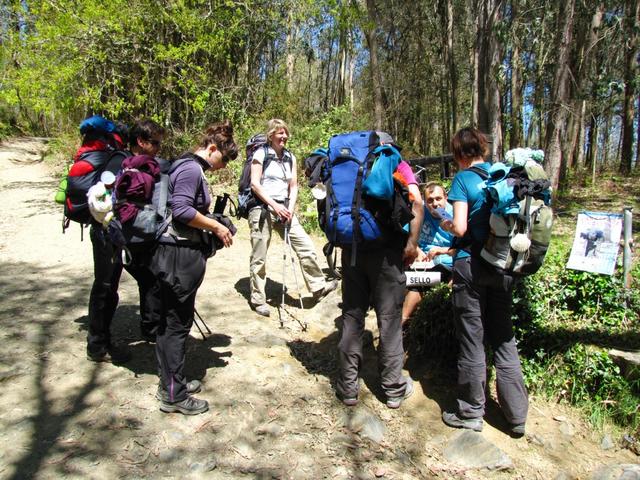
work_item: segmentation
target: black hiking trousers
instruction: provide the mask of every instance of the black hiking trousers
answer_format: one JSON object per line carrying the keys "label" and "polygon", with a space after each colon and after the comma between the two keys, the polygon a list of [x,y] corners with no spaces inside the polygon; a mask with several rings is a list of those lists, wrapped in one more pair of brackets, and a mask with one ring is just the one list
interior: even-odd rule
{"label": "black hiking trousers", "polygon": [[112,244],[107,233],[99,223],[92,222],[90,229],[90,237],[92,244],[94,268],[94,280],[89,299],[87,347],[87,352],[93,355],[100,355],[106,353],[111,345],[111,334],[110,330],[113,317],[119,300],[118,293],[118,288],[122,270],[121,250]]}
{"label": "black hiking trousers", "polygon": [[528,396],[523,377],[511,319],[513,280],[512,276],[500,274],[492,267],[479,258],[468,257],[455,260],[453,274],[453,305],[456,333],[460,348],[457,361],[458,383],[457,414],[462,418],[481,418],[485,415],[487,370],[485,344],[491,348],[495,367],[498,402],[507,421],[514,425],[526,423],[528,408]]}
{"label": "black hiking trousers", "polygon": [[151,264],[157,283],[156,287],[160,293],[161,311],[156,338],[156,351],[161,387],[167,391],[171,403],[182,401],[187,397],[187,380],[183,372],[185,361],[185,343],[193,324],[196,293],[204,277],[206,266],[206,256],[197,248],[167,244],[159,244],[154,252]]}
{"label": "black hiking trousers", "polygon": [[404,359],[401,326],[401,310],[404,299],[406,278],[404,272],[402,259],[403,249],[386,247],[357,252],[355,266],[351,266],[351,249],[342,248],[342,330],[339,345],[340,374],[336,386],[338,395],[342,398],[356,398],[359,390],[358,380],[360,367],[363,361],[363,342],[365,318],[370,302],[375,310],[380,336],[378,350],[378,367],[382,389],[387,398],[395,398],[404,396],[407,381],[402,374]]}
{"label": "black hiking trousers", "polygon": [[150,264],[153,254],[155,245],[141,245],[130,247],[131,259],[130,264],[124,266],[125,270],[135,279],[138,285],[139,295],[140,321],[140,331],[143,336],[151,336],[156,335],[158,326],[162,312],[162,308],[161,293],[155,277],[150,268]]}

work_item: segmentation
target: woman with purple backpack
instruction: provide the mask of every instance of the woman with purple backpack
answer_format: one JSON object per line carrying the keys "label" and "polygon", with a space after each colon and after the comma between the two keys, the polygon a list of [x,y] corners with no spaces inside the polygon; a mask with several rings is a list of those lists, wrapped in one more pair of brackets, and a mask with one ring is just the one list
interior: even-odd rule
{"label": "woman with purple backpack", "polygon": [[208,127],[203,138],[193,152],[185,153],[172,162],[169,172],[169,203],[172,213],[172,223],[167,232],[163,234],[153,254],[150,267],[156,278],[163,305],[156,338],[156,353],[160,374],[160,380],[156,396],[160,402],[160,410],[167,413],[178,412],[188,415],[200,414],[208,410],[208,402],[191,396],[201,390],[201,383],[197,380],[187,381],[183,373],[185,358],[185,342],[193,323],[196,293],[204,278],[207,258],[211,255],[209,236],[214,236],[213,241],[221,246],[230,247],[233,241],[233,227],[208,216],[211,199],[204,172],[222,169],[238,155],[238,149],[233,137],[233,128],[229,120]]}

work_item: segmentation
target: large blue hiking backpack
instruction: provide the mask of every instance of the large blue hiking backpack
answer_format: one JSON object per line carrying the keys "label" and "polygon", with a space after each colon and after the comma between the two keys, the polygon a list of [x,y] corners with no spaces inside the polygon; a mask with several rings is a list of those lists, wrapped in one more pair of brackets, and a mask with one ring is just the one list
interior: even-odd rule
{"label": "large blue hiking backpack", "polygon": [[[406,236],[401,226],[412,218],[407,191],[393,179],[392,174],[400,159],[398,151],[390,145],[381,147],[379,134],[374,131],[357,131],[333,136],[329,141],[328,154],[323,166],[323,176],[326,189],[326,197],[324,201],[324,212],[320,216],[320,224],[332,246],[351,248],[352,255],[351,260],[354,265],[358,245],[383,245],[387,240],[390,233],[400,236]],[[387,182],[386,193],[374,197],[371,193],[375,188],[366,189],[365,185],[374,169],[374,164],[378,158],[389,153],[393,156],[395,163],[384,178]]]}

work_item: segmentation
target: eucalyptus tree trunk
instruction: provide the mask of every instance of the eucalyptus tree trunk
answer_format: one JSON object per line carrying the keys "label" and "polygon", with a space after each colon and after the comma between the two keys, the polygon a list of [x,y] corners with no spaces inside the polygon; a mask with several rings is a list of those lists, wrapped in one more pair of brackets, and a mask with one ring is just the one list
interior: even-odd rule
{"label": "eucalyptus tree trunk", "polygon": [[522,68],[519,56],[520,56],[519,46],[516,44],[513,49],[511,64],[511,83],[510,88],[511,110],[511,128],[509,140],[509,145],[511,149],[520,147],[522,142],[522,93],[523,85],[521,72]]}
{"label": "eucalyptus tree trunk", "polygon": [[635,169],[636,171],[640,170],[640,94],[638,95],[637,104],[638,102],[637,109],[638,120],[637,125],[637,131],[636,154],[636,158]]}
{"label": "eucalyptus tree trunk", "polygon": [[295,26],[292,25],[291,15],[289,15],[289,24],[291,25],[287,32],[286,39],[286,81],[287,79],[286,89],[289,94],[293,91],[294,79],[295,61],[296,57],[294,47],[297,34],[297,30]]}
{"label": "eucalyptus tree trunk", "polygon": [[575,168],[578,169],[583,169],[585,161],[585,157],[584,152],[586,131],[585,130],[586,106],[586,100],[580,101],[579,115],[577,123],[578,132],[576,144],[574,148]]}
{"label": "eucalyptus tree trunk", "polygon": [[480,22],[476,21],[479,9],[479,2],[475,0],[470,10],[471,14],[470,23],[476,26],[474,47],[470,53],[470,62],[473,68],[472,90],[471,97],[472,102],[471,123],[473,127],[478,127],[479,123],[480,81],[480,43],[482,27]]}
{"label": "eucalyptus tree trunk", "polygon": [[555,194],[559,185],[562,156],[562,141],[566,132],[567,106],[570,99],[570,87],[571,75],[569,63],[574,19],[575,0],[568,0],[560,5],[560,25],[556,42],[556,68],[553,86],[551,120],[550,131],[546,148],[546,158],[545,167]]}
{"label": "eucalyptus tree trunk", "polygon": [[621,173],[628,174],[631,170],[633,153],[634,119],[635,80],[638,73],[638,55],[640,55],[638,36],[638,32],[640,28],[640,3],[636,0],[626,0],[625,5],[625,28],[627,40],[625,47],[625,89],[624,100],[622,138],[622,148],[620,166]]}
{"label": "eucalyptus tree trunk", "polygon": [[[599,2],[592,17],[588,31],[584,33],[578,41],[579,49],[577,54],[575,80],[576,97],[572,103],[572,126],[573,135],[570,137],[572,144],[567,164],[568,168],[580,169],[584,167],[585,161],[584,149],[585,145],[585,125],[587,118],[587,96],[592,90],[593,79],[592,69],[595,50],[598,40],[598,32],[601,26],[605,8],[604,2]],[[579,35],[583,32],[579,28]]]}
{"label": "eucalyptus tree trunk", "polygon": [[376,36],[377,14],[374,0],[366,0],[365,6],[367,14],[368,22],[363,28],[363,32],[366,39],[369,52],[369,67],[371,76],[373,95],[375,128],[378,130],[383,130],[385,121],[385,113],[382,82],[378,59],[378,46]]}
{"label": "eucalyptus tree trunk", "polygon": [[500,161],[502,154],[501,102],[497,74],[501,60],[501,46],[494,32],[494,26],[498,23],[503,0],[479,0],[478,37],[477,43],[479,64],[479,72],[478,93],[479,97],[478,108],[478,128],[491,136],[491,154],[493,161]]}
{"label": "eucalyptus tree trunk", "polygon": [[448,146],[450,134],[449,133],[457,131],[458,127],[458,116],[457,99],[458,79],[454,54],[454,37],[453,14],[453,4],[452,0],[445,0],[444,11],[444,17],[446,28],[446,34],[444,43],[444,47],[446,66],[448,74],[448,83],[450,114],[451,121],[450,130],[445,136],[446,141]]}

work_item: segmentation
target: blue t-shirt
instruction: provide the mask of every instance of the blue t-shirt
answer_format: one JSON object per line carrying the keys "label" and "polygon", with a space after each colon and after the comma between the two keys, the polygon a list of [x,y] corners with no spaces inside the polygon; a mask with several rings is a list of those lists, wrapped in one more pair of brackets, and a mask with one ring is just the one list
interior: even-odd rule
{"label": "blue t-shirt", "polygon": [[[469,169],[465,169],[457,173],[454,178],[448,196],[448,201],[454,203],[457,201],[466,202],[468,206],[467,233],[464,240],[457,239],[465,244],[468,236],[476,246],[483,243],[489,232],[489,224],[490,210],[486,202],[483,187],[484,181],[479,174]],[[463,246],[464,249],[459,249],[454,259],[468,257],[471,245]],[[479,167],[488,172],[491,164],[487,162],[473,165]]]}
{"label": "blue t-shirt", "polygon": [[[440,220],[433,217],[426,206],[424,208],[424,218],[420,234],[418,243],[421,250],[426,253],[434,246],[445,247],[450,247],[453,240],[453,235],[443,230],[440,226]],[[453,259],[450,255],[438,255],[433,260],[435,265],[441,264],[448,267],[452,267]],[[446,202],[445,209],[449,215],[453,213],[452,206]]]}

